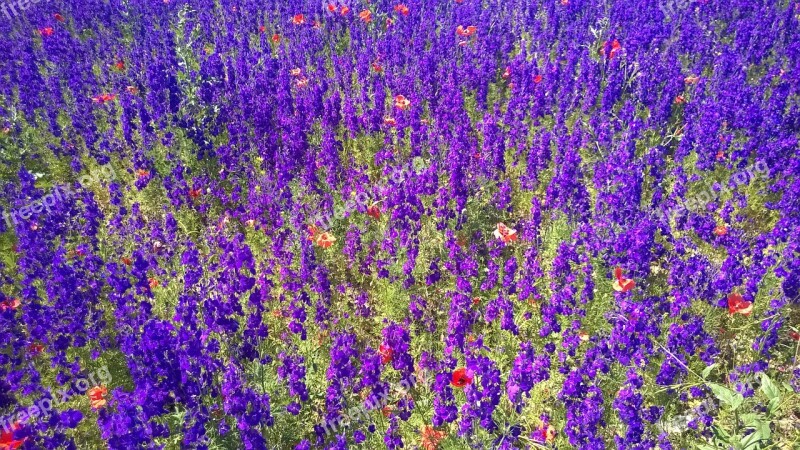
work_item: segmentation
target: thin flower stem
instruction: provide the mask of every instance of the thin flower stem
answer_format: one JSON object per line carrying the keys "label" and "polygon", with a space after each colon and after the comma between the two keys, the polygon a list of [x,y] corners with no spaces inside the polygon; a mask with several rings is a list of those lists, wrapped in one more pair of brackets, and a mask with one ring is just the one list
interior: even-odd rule
{"label": "thin flower stem", "polygon": [[[668,355],[670,356],[679,364],[685,369],[703,381],[703,377],[698,374],[691,369],[686,365],[670,351],[660,343],[654,339],[651,338],[651,341]],[[626,322],[629,322],[628,319],[621,315],[619,317]]]}

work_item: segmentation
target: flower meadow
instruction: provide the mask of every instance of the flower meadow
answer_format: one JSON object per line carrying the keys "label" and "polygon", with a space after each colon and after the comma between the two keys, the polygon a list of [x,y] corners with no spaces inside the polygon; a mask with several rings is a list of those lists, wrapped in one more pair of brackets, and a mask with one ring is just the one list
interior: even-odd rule
{"label": "flower meadow", "polygon": [[796,0],[382,0],[316,1],[234,0],[52,0],[5,2],[0,11],[0,442],[0,449],[673,449],[800,450],[800,3]]}

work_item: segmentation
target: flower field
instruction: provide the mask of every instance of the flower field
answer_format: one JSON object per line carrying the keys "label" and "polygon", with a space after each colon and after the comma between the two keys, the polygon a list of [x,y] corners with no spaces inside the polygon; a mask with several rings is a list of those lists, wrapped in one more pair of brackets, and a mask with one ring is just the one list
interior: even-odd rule
{"label": "flower field", "polygon": [[8,0],[0,9],[0,449],[599,449],[798,450],[800,446],[800,5],[797,0],[365,0],[335,1],[215,0]]}

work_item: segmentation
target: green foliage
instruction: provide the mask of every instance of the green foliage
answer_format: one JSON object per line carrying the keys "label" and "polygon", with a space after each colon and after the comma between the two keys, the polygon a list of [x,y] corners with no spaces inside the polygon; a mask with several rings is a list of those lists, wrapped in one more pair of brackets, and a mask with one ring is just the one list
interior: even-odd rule
{"label": "green foliage", "polygon": [[[773,432],[783,427],[777,423],[782,409],[788,405],[796,405],[798,400],[796,393],[788,387],[782,388],[771,379],[767,374],[762,372],[760,376],[760,387],[753,397],[746,399],[738,392],[716,383],[706,383],[724,408],[719,418],[712,427],[713,435],[706,443],[696,443],[696,448],[702,450],[731,449],[740,450],[785,449],[795,449],[798,438],[795,433],[794,437],[783,432]],[[705,370],[703,375],[708,375]]]}

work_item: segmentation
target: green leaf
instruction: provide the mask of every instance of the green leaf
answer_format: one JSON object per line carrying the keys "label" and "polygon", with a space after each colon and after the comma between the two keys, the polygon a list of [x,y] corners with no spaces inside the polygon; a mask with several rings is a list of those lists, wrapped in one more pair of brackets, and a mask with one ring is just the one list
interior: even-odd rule
{"label": "green leaf", "polygon": [[726,431],[720,427],[712,424],[712,430],[714,434],[715,440],[718,442],[722,442],[726,445],[728,445],[731,438],[730,434]]}
{"label": "green leaf", "polygon": [[760,448],[759,444],[763,439],[762,435],[758,430],[742,439],[741,444],[742,448],[746,450],[752,448]]}
{"label": "green leaf", "polygon": [[755,427],[761,420],[761,415],[754,413],[750,413],[746,414],[741,414],[740,419],[745,426],[746,427]]}
{"label": "green leaf", "polygon": [[781,401],[780,397],[777,397],[770,400],[768,406],[768,413],[770,416],[774,416],[778,411],[778,409],[781,403]]}
{"label": "green leaf", "polygon": [[709,383],[708,385],[716,397],[721,401],[730,407],[733,412],[743,403],[744,399],[742,395],[723,386],[715,383]]}
{"label": "green leaf", "polygon": [[767,373],[761,373],[761,391],[771,400],[780,397],[780,390],[776,384],[765,374]]}
{"label": "green leaf", "polygon": [[697,449],[700,450],[718,450],[718,447],[716,447],[704,444],[696,444]]}
{"label": "green leaf", "polygon": [[771,432],[770,423],[769,421],[762,421],[759,425],[758,432],[762,435],[763,439],[768,440],[769,440],[771,436]]}
{"label": "green leaf", "polygon": [[703,379],[707,379],[707,378],[711,372],[717,365],[717,363],[713,363],[705,368],[702,372],[701,374]]}

